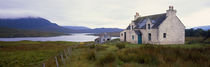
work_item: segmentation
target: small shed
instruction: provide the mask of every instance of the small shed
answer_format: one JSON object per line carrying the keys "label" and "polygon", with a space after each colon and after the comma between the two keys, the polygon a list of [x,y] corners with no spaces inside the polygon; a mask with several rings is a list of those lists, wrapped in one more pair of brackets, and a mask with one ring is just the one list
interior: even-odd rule
{"label": "small shed", "polygon": [[95,44],[102,44],[106,42],[111,40],[111,36],[106,33],[102,34],[101,33],[99,37],[95,39]]}

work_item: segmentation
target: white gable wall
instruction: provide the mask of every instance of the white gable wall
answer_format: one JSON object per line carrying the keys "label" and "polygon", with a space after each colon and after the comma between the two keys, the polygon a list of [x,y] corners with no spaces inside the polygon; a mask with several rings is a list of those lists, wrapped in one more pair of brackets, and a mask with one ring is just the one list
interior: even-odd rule
{"label": "white gable wall", "polygon": [[[161,23],[163,24],[160,24],[159,29],[158,33],[159,32],[158,36],[159,35],[158,37],[160,44],[184,44],[185,40],[185,27],[182,23],[177,16],[169,16],[165,19],[166,20]],[[166,38],[163,38],[163,33],[166,33]]]}

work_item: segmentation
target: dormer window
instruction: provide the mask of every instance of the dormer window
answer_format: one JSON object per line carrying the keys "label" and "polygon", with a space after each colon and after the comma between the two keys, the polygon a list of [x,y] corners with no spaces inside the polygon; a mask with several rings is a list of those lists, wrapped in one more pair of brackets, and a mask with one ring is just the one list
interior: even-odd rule
{"label": "dormer window", "polygon": [[151,26],[149,25],[151,24],[148,24],[148,28],[149,30]]}
{"label": "dormer window", "polygon": [[132,24],[132,28],[133,30],[133,26]]}

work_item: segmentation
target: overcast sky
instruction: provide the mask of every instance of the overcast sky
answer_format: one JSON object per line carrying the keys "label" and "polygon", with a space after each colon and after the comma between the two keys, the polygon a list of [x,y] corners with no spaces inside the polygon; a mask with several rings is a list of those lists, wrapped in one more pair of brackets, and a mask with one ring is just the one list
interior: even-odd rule
{"label": "overcast sky", "polygon": [[135,12],[139,12],[141,16],[151,15],[154,14],[165,13],[168,8],[169,5],[173,5],[174,7],[177,11],[177,15],[185,25],[188,28],[198,26],[206,25],[210,25],[210,0],[0,0],[0,18],[10,18],[29,17],[27,16],[36,17],[42,17],[47,19],[54,23],[57,23],[58,25],[67,26],[69,25],[74,26],[86,26],[92,28],[104,27],[108,28],[126,28],[133,18]]}

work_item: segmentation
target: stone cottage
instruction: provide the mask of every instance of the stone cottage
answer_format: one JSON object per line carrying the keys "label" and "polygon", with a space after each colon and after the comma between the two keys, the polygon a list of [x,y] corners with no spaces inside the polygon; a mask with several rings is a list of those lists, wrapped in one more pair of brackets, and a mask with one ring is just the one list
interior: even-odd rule
{"label": "stone cottage", "polygon": [[173,9],[173,6],[169,6],[169,9],[165,12],[167,13],[158,14],[147,16],[140,16],[139,13],[136,13],[135,17],[134,15],[134,20],[132,20],[132,21],[126,29],[120,33],[120,40],[122,41],[139,44],[184,44],[185,42],[185,27],[184,25],[176,15],[176,13],[177,11]]}
{"label": "stone cottage", "polygon": [[111,36],[106,33],[102,34],[101,33],[99,37],[95,39],[95,44],[101,44],[111,40]]}

